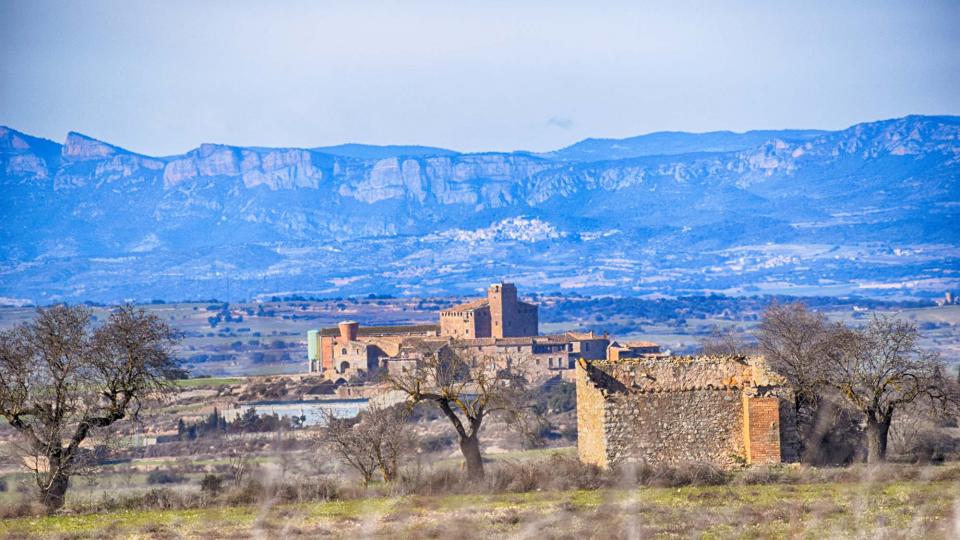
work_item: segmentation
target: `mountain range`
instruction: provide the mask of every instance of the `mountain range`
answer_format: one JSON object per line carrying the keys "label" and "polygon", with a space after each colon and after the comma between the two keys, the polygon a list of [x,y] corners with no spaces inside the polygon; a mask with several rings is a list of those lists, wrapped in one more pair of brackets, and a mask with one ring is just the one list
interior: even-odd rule
{"label": "mountain range", "polygon": [[624,139],[588,139],[552,152],[464,153],[433,147],[348,144],[314,148],[265,148],[206,144],[178,156],[148,156],[72,131],[62,144],[0,126],[0,303],[211,298],[234,299],[294,292],[321,296],[472,293],[494,279],[512,279],[528,290],[627,295],[670,295],[711,292],[933,297],[960,283],[960,116],[910,116],[855,125],[838,131],[800,130],[695,133],[662,132]]}

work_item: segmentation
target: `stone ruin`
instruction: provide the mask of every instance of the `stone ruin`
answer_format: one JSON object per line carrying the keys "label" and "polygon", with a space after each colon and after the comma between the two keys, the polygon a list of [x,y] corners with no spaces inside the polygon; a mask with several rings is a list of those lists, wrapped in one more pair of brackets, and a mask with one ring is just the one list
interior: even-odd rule
{"label": "stone ruin", "polygon": [[747,464],[797,461],[799,446],[793,394],[783,378],[771,372],[762,357],[660,356],[613,360],[579,361],[576,374],[578,445],[579,460],[606,468],[628,462],[677,465],[703,461],[726,469]]}

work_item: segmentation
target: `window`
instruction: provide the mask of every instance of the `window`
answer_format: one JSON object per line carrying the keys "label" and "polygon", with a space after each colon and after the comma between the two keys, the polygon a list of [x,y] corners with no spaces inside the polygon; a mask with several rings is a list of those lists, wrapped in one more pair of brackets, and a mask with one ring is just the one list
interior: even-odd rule
{"label": "window", "polygon": [[347,349],[342,347],[341,352],[342,355],[346,355],[347,353]]}

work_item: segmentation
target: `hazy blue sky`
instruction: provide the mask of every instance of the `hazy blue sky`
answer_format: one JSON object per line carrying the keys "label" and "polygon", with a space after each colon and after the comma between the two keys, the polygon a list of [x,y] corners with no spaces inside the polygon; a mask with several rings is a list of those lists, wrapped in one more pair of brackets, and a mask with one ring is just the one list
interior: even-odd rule
{"label": "hazy blue sky", "polygon": [[437,1],[433,2],[137,2],[0,0],[0,124],[60,141],[72,129],[149,154],[180,153],[205,142],[273,146],[316,146],[349,142],[425,144],[464,150],[553,149],[586,137],[621,137],[661,130],[707,130],[797,127],[838,128],[858,122],[915,113],[959,114],[960,105],[960,1],[694,2]]}

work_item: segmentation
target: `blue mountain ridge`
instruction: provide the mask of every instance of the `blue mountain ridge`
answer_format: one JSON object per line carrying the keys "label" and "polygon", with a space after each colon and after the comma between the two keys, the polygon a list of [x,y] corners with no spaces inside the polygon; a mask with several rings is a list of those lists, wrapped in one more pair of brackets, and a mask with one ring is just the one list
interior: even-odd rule
{"label": "blue mountain ridge", "polygon": [[348,145],[312,149],[246,147],[206,144],[178,156],[144,156],[72,131],[62,145],[0,126],[0,213],[0,302],[208,297],[244,297],[282,291],[311,291],[319,295],[376,293],[429,294],[470,292],[503,275],[535,288],[606,294],[678,294],[695,290],[733,293],[826,291],[841,294],[932,296],[958,284],[958,219],[960,212],[960,116],[912,116],[855,125],[840,131],[801,130],[652,134],[620,140],[589,139],[551,153],[461,153],[433,147]]}

